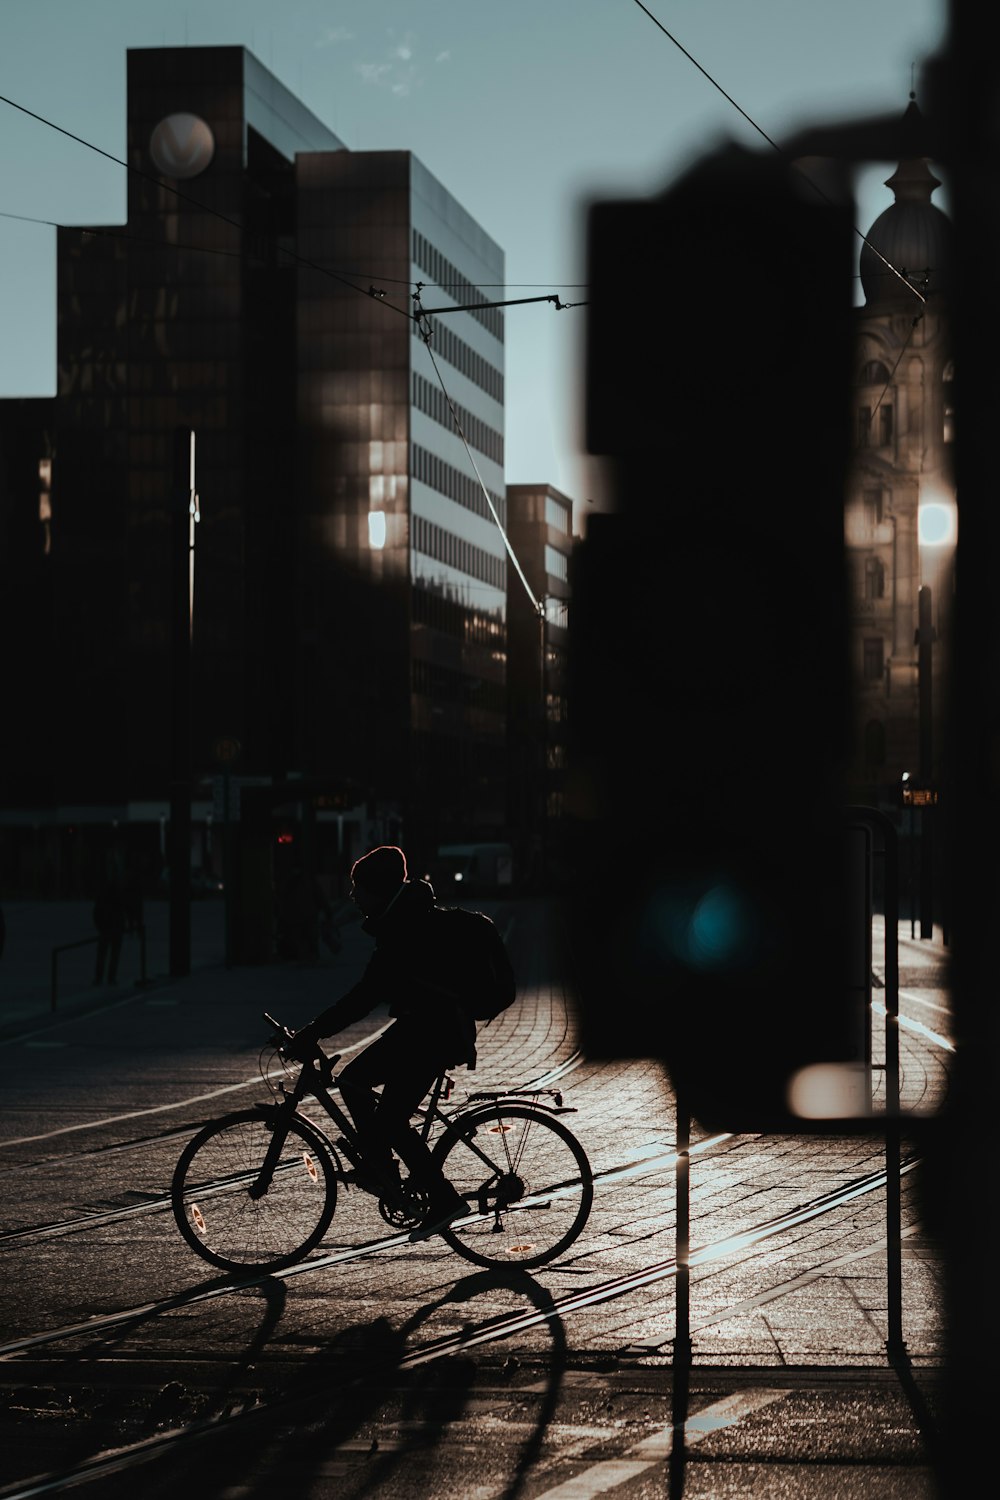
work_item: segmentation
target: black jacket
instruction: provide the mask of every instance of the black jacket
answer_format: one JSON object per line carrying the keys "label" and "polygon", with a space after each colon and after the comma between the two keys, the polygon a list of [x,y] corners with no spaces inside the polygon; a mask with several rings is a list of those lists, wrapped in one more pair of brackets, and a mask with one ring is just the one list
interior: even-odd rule
{"label": "black jacket", "polygon": [[443,1066],[475,1065],[476,1024],[461,1006],[437,989],[449,971],[448,956],[441,948],[442,934],[438,923],[428,918],[436,903],[433,889],[427,881],[406,881],[381,917],[364,921],[363,930],[374,936],[376,948],[360,981],[304,1029],[317,1038],[333,1034],[370,1013],[379,1003],[387,1003],[391,1018],[414,1018],[424,1039],[441,1046]]}

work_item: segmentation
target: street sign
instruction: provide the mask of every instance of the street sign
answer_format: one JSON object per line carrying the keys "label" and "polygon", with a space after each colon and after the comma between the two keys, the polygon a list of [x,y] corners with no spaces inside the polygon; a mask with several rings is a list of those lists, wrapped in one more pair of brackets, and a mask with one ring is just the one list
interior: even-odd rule
{"label": "street sign", "polygon": [[932,806],[938,803],[939,797],[937,790],[925,787],[916,787],[907,785],[902,788],[902,801],[904,806],[912,806],[918,808]]}

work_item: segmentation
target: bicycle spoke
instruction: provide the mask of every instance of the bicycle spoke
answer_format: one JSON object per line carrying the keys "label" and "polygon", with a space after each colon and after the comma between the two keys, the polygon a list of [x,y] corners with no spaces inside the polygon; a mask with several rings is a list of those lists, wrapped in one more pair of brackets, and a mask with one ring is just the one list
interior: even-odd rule
{"label": "bicycle spoke", "polygon": [[529,1104],[499,1102],[457,1121],[439,1145],[438,1155],[446,1175],[472,1206],[472,1214],[445,1231],[445,1238],[458,1252],[482,1265],[516,1264],[526,1267],[541,1265],[556,1257],[576,1239],[589,1215],[593,1194],[592,1174],[584,1150],[560,1120]]}
{"label": "bicycle spoke", "polygon": [[332,1163],[310,1134],[294,1121],[287,1125],[287,1136],[265,1192],[253,1197],[251,1191],[261,1185],[261,1172],[274,1138],[270,1123],[257,1112],[226,1117],[206,1127],[189,1145],[178,1164],[171,1192],[176,1221],[186,1241],[204,1258],[227,1269],[278,1268],[302,1257],[321,1240],[332,1216],[336,1198],[336,1183]]}

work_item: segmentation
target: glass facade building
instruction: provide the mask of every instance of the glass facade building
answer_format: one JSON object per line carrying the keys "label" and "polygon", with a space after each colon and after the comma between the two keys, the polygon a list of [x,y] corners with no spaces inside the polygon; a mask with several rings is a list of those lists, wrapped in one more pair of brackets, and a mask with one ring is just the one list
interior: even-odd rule
{"label": "glass facade building", "polygon": [[[195,778],[218,771],[215,746],[238,742],[242,776],[324,778],[393,808],[409,834],[428,840],[503,824],[506,642],[503,451],[503,322],[478,285],[504,282],[504,254],[410,152],[352,153],[243,47],[137,49],[128,53],[128,224],[58,231],[58,394],[49,400],[0,401],[5,632],[21,645],[12,675],[27,721],[6,763],[0,807],[137,809],[169,797],[172,689],[171,634],[179,586],[170,545],[189,498],[174,454],[177,431],[194,431],[199,520],[194,524],[190,747]],[[467,309],[414,317],[423,307]]]}

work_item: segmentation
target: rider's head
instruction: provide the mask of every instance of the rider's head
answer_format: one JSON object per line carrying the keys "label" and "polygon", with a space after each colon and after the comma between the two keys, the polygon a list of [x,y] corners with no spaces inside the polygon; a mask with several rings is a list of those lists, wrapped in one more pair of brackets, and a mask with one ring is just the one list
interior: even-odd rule
{"label": "rider's head", "polygon": [[351,870],[354,900],[366,917],[376,917],[382,914],[407,878],[407,866],[404,852],[396,846],[380,846],[373,849],[354,863]]}

